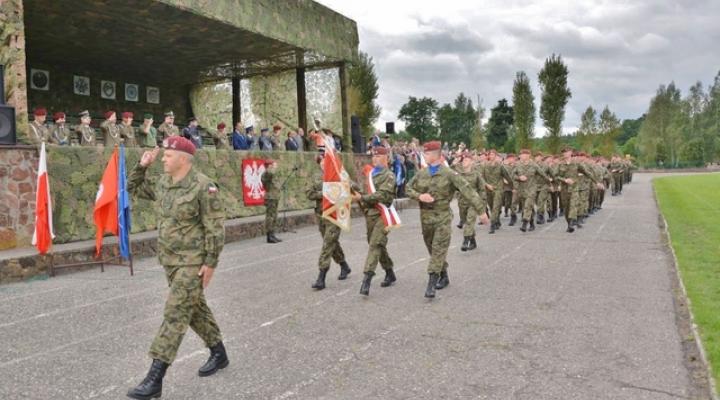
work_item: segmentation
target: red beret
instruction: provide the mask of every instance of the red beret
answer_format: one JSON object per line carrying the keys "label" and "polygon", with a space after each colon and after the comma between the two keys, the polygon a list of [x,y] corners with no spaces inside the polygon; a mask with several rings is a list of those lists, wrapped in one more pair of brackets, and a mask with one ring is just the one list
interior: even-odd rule
{"label": "red beret", "polygon": [[424,151],[433,151],[440,150],[441,148],[441,142],[439,141],[432,141],[425,143],[423,146]]}
{"label": "red beret", "polygon": [[65,119],[66,117],[65,113],[61,112],[55,112],[53,118],[55,119],[53,120]]}
{"label": "red beret", "polygon": [[134,115],[132,112],[124,112],[123,111],[122,116],[123,119],[128,118],[132,119]]}
{"label": "red beret", "polygon": [[115,111],[111,110],[107,111],[104,114],[105,119],[107,119],[111,118],[112,115],[115,114]]}
{"label": "red beret", "polygon": [[225,129],[226,127],[225,123],[222,122],[217,125],[217,129],[220,130]]}
{"label": "red beret", "polygon": [[196,149],[193,143],[189,140],[184,137],[180,136],[172,136],[167,138],[163,142],[163,148],[169,150],[173,150],[185,152],[191,155],[194,155]]}
{"label": "red beret", "polygon": [[375,155],[386,155],[388,154],[388,150],[386,147],[382,146],[376,146],[372,148],[372,154]]}
{"label": "red beret", "polygon": [[265,160],[265,162],[264,162],[266,166],[269,166],[273,164],[276,164],[276,161],[272,159],[267,159],[269,160]]}
{"label": "red beret", "polygon": [[528,149],[521,149],[520,152],[520,154],[531,154],[530,150]]}
{"label": "red beret", "polygon": [[45,116],[47,115],[47,111],[45,108],[39,107],[41,108],[36,108],[34,111],[34,116]]}

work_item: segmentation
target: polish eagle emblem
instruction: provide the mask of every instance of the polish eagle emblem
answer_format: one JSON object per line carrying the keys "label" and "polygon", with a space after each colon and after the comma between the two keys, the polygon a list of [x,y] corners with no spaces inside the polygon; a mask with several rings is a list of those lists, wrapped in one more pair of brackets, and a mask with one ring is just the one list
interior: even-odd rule
{"label": "polish eagle emblem", "polygon": [[265,166],[261,163],[259,166],[257,162],[253,162],[252,165],[249,164],[245,166],[243,173],[243,183],[246,188],[248,188],[250,197],[255,200],[263,199],[265,191],[262,185],[261,178],[262,175],[265,171]]}

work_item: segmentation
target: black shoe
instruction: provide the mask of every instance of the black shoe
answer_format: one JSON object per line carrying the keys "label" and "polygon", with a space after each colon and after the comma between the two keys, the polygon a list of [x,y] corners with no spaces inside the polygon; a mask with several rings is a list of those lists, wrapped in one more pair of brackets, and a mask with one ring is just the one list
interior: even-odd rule
{"label": "black shoe", "polygon": [[154,359],[148,373],[142,382],[137,386],[129,391],[128,391],[127,396],[134,399],[143,400],[147,400],[155,398],[160,398],[162,394],[162,382],[169,364],[156,359]]}
{"label": "black shoe", "polygon": [[488,233],[490,234],[494,234],[495,233],[496,225],[493,221],[490,225],[490,229]]}
{"label": "black shoe", "polygon": [[477,244],[475,238],[475,236],[471,236],[470,238],[469,236],[469,243],[468,241],[467,251],[469,251],[473,250],[477,248]]}
{"label": "black shoe", "polygon": [[341,270],[337,280],[345,280],[348,276],[350,274],[351,270],[349,266],[346,261],[344,261],[340,263]]}
{"label": "black shoe", "polygon": [[582,223],[582,221],[580,217],[576,218],[578,219],[573,220],[574,222],[574,226],[578,229],[579,229],[583,228]]}
{"label": "black shoe", "polygon": [[270,233],[268,234],[267,235],[267,243],[278,243],[282,241],[273,235],[275,234]]}
{"label": "black shoe", "polygon": [[535,223],[534,219],[532,219],[528,222],[530,223],[529,227],[529,231],[531,231],[531,232],[535,230]]}
{"label": "black shoe", "polygon": [[513,214],[515,215],[511,215],[511,219],[508,225],[510,226],[514,226],[516,224],[517,220],[517,215]]}
{"label": "black shoe", "polygon": [[520,228],[520,229],[522,232],[526,232],[527,231],[528,221],[523,220],[522,225]]}
{"label": "black shoe", "polygon": [[439,290],[443,289],[449,285],[449,277],[447,271],[448,270],[443,270],[440,274],[440,276],[435,286],[435,289]]}
{"label": "black shoe", "polygon": [[373,272],[367,272],[364,274],[364,278],[362,282],[360,290],[360,294],[363,295],[368,296],[369,294],[370,287],[372,278],[374,274]]}
{"label": "black shoe", "polygon": [[537,219],[537,224],[540,225],[544,224],[545,222],[544,214],[538,214]]}
{"label": "black shoe", "polygon": [[460,222],[457,226],[457,228],[462,229],[464,224],[462,223],[464,222]]}
{"label": "black shoe", "polygon": [[429,275],[429,279],[427,288],[425,293],[425,297],[428,298],[434,298],[436,293],[436,289],[435,287],[439,279],[440,275],[435,273],[430,273]]}
{"label": "black shoe", "polygon": [[469,237],[465,236],[463,242],[462,246],[461,247],[461,251],[467,251],[469,242]]}
{"label": "black shoe", "polygon": [[558,215],[558,217],[560,217],[564,216],[564,214],[563,210],[559,210]]}
{"label": "black shoe", "polygon": [[214,346],[210,347],[210,356],[206,363],[198,370],[198,375],[201,377],[206,377],[215,374],[218,370],[226,368],[229,365],[229,361],[226,352],[225,348],[222,342],[220,342]]}
{"label": "black shoe", "polygon": [[388,287],[392,285],[397,279],[394,273],[393,269],[386,269],[385,272],[386,273],[385,278],[381,283],[380,286],[383,287]]}
{"label": "black shoe", "polygon": [[568,220],[568,226],[565,232],[572,233],[576,230],[573,227],[575,221],[574,220],[570,220],[569,222]]}
{"label": "black shoe", "polygon": [[312,286],[313,289],[321,290],[325,288],[325,280],[327,272],[327,268],[319,271],[319,274],[317,280]]}

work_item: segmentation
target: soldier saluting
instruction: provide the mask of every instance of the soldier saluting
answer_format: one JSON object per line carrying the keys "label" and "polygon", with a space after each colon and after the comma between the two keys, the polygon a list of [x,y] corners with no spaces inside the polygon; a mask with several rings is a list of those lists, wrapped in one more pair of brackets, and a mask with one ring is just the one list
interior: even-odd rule
{"label": "soldier saluting", "polygon": [[428,268],[429,278],[425,298],[435,298],[436,289],[442,289],[449,284],[446,259],[451,237],[452,212],[450,208],[450,203],[456,191],[475,208],[478,214],[485,213],[484,204],[474,189],[456,172],[445,165],[441,156],[441,143],[437,141],[431,141],[423,145],[424,155],[428,167],[419,171],[408,184],[407,194],[412,199],[419,201],[422,232],[426,247],[431,256]]}
{"label": "soldier saluting", "polygon": [[155,183],[146,177],[147,168],[153,163],[159,152],[159,148],[144,153],[140,162],[130,174],[128,191],[140,197],[159,202],[158,237],[158,257],[165,271],[170,290],[165,306],[163,322],[150,348],[149,356],[153,359],[149,372],[141,383],[127,393],[128,397],[139,399],[157,398],[161,395],[163,378],[168,367],[173,362],[184,335],[189,327],[201,337],[211,352],[209,360],[197,371],[200,376],[210,376],[229,364],[219,328],[212,313],[207,304],[203,292],[211,280],[224,244],[224,209],[215,183],[194,168],[192,164],[195,147],[190,141],[182,137],[174,136],[164,140],[163,166],[165,173]]}

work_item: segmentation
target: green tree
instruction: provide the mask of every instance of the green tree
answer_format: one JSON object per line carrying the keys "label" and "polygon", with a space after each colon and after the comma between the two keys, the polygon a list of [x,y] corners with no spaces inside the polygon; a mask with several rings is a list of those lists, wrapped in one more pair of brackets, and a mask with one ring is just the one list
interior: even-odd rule
{"label": "green tree", "polygon": [[501,99],[495,107],[491,109],[491,115],[488,122],[487,129],[487,145],[492,148],[503,149],[506,142],[508,141],[510,130],[513,125],[513,108],[509,106],[506,99]]}
{"label": "green tree", "polygon": [[350,83],[348,90],[349,106],[351,115],[359,116],[361,131],[367,137],[372,135],[374,131],[374,125],[380,115],[381,109],[376,102],[379,88],[376,74],[374,70],[374,65],[373,58],[364,52],[360,51],[356,62],[350,65],[348,69],[348,75]]}
{"label": "green tree", "polygon": [[553,54],[550,58],[546,59],[544,66],[538,75],[541,92],[541,100],[540,115],[548,132],[548,140],[547,145],[550,152],[556,153],[560,150],[562,126],[565,114],[565,108],[572,94],[567,84],[568,70],[560,55]]}
{"label": "green tree", "polygon": [[533,96],[529,80],[524,71],[517,72],[513,87],[513,119],[515,130],[515,146],[514,151],[524,148],[530,148],[532,144],[531,140],[534,136],[535,112],[534,96]]}
{"label": "green tree", "polygon": [[398,115],[398,119],[404,121],[406,131],[414,137],[424,142],[438,138],[438,129],[435,123],[438,109],[438,105],[437,101],[429,97],[425,97],[418,99],[414,97],[410,96],[407,103],[402,106]]}
{"label": "green tree", "polygon": [[641,162],[646,165],[654,165],[661,164],[667,167],[674,167],[678,165],[679,148],[682,142],[678,129],[681,110],[681,97],[680,92],[673,82],[668,85],[661,85],[651,101],[650,106],[638,135],[638,143],[641,155]]}
{"label": "green tree", "polygon": [[592,153],[594,139],[598,131],[597,113],[592,106],[589,106],[582,115],[581,118],[581,124],[576,134],[576,142],[580,149],[588,153]]}
{"label": "green tree", "polygon": [[599,151],[600,154],[606,157],[612,156],[616,149],[616,140],[621,131],[620,126],[621,126],[620,121],[615,114],[610,111],[608,106],[605,106],[599,117],[598,129],[601,143]]}
{"label": "green tree", "polygon": [[477,112],[473,106],[472,101],[461,92],[452,104],[446,104],[439,108],[437,112],[437,121],[440,132],[440,137],[444,142],[457,143],[463,142],[467,145],[471,144],[471,139],[478,123]]}
{"label": "green tree", "polygon": [[646,116],[644,115],[637,119],[627,119],[622,121],[621,128],[621,132],[617,140],[618,144],[622,146],[630,139],[637,136],[639,132],[641,126]]}

